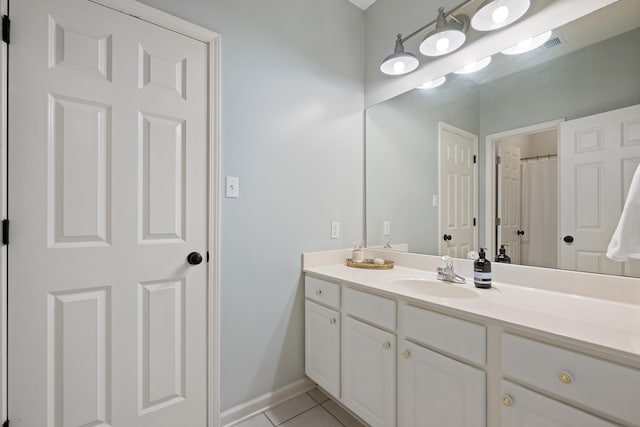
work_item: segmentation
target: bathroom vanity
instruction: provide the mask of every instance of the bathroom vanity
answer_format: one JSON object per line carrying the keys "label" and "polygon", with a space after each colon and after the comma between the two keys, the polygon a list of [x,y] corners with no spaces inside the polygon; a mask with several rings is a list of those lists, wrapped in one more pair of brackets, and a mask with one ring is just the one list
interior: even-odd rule
{"label": "bathroom vanity", "polygon": [[[306,373],[318,385],[371,426],[521,427],[574,426],[578,427],[640,426],[640,287],[634,279],[545,270],[519,266],[496,267],[493,286],[490,290],[474,289],[469,262],[456,259],[456,270],[468,279],[463,285],[437,281],[435,271],[440,259],[433,256],[374,251],[374,256],[392,257],[396,263],[394,270],[372,271],[349,268],[344,265],[345,250],[304,255],[306,324]],[[611,298],[598,294],[598,280],[610,289]],[[550,280],[562,280],[561,292],[548,290]],[[548,278],[538,286],[527,281],[544,279],[546,273]]]}

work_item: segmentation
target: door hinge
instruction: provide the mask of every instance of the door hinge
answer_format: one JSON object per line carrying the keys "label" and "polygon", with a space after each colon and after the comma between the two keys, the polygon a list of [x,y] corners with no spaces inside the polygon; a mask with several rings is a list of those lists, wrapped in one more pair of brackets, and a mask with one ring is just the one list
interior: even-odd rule
{"label": "door hinge", "polygon": [[4,219],[3,221],[2,219],[2,244],[4,245],[8,245],[9,243],[9,221],[8,219]]}
{"label": "door hinge", "polygon": [[473,225],[475,228],[476,224],[476,219],[474,216],[473,221]]}
{"label": "door hinge", "polygon": [[206,262],[209,263],[209,251],[207,251],[206,254]]}
{"label": "door hinge", "polygon": [[496,226],[500,226],[501,224],[501,218],[496,218]]}
{"label": "door hinge", "polygon": [[473,163],[476,164],[477,162],[477,155],[473,155]]}
{"label": "door hinge", "polygon": [[10,43],[10,29],[11,21],[8,15],[3,15],[2,18],[2,41],[8,44]]}
{"label": "door hinge", "polygon": [[501,164],[501,156],[496,156],[496,164],[499,165]]}

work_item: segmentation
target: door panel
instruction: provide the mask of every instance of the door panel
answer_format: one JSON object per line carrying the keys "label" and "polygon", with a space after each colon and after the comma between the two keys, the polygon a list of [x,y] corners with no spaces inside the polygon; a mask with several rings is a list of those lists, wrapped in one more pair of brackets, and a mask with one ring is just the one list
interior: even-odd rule
{"label": "door panel", "polygon": [[[559,262],[560,268],[589,272],[613,274],[639,275],[638,262],[617,263],[606,258],[606,251],[621,214],[629,184],[636,166],[640,161],[640,140],[637,129],[640,129],[640,104],[562,123],[559,152],[560,188],[560,211]],[[573,236],[573,242],[567,243],[562,239],[566,236]]]}
{"label": "door panel", "polygon": [[195,250],[205,255],[207,244],[207,142],[208,126],[207,45],[196,40],[84,0],[31,0],[12,3],[11,13],[16,21],[12,42],[10,116],[10,213],[13,237],[9,267],[9,294],[13,304],[9,316],[9,410],[16,425],[57,427],[87,425],[143,426],[206,425],[207,347],[206,264],[188,265],[186,255]]}
{"label": "door panel", "polygon": [[[477,235],[474,223],[476,208],[476,186],[474,158],[477,154],[477,136],[447,124],[439,122],[440,153],[439,166],[440,170],[439,221],[439,231],[438,235],[440,255],[448,255],[452,257],[465,258],[468,251],[477,249]],[[451,239],[444,240],[443,235],[451,236]]]}
{"label": "door panel", "polygon": [[392,427],[396,425],[395,398],[396,392],[395,339],[394,335],[363,323],[347,316],[344,320],[344,330],[343,337],[344,343],[343,376],[343,397],[345,404],[372,427]]}
{"label": "door panel", "polygon": [[501,245],[507,245],[507,252],[511,258],[512,263],[516,264],[520,264],[520,235],[517,234],[521,226],[521,191],[520,148],[514,145],[505,143],[500,143],[499,148],[500,163],[497,165],[499,186],[498,189],[498,218],[500,218],[500,224],[498,227],[498,239],[496,247],[496,252]]}
{"label": "door panel", "polygon": [[400,424],[406,427],[425,426],[425,420],[429,420],[427,425],[455,427],[484,427],[486,422],[485,407],[486,398],[485,375],[483,371],[438,354],[408,341],[404,341],[400,372],[402,376],[403,392],[400,403],[402,420]]}

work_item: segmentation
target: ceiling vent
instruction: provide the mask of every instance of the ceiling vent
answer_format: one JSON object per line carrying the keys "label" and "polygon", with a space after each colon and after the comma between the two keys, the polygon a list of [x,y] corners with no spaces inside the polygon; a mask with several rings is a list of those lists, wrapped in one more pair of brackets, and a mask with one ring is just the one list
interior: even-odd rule
{"label": "ceiling vent", "polygon": [[554,37],[543,44],[541,48],[544,50],[546,50],[557,46],[561,44],[562,43],[559,37]]}

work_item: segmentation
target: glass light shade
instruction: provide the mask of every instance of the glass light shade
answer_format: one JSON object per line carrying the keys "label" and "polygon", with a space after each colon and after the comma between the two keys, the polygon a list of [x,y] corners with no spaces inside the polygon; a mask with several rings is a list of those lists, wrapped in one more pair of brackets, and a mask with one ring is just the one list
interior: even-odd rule
{"label": "glass light shade", "polygon": [[526,13],[530,6],[530,0],[488,0],[483,3],[471,19],[471,26],[478,31],[490,31],[505,27],[516,21]]}
{"label": "glass light shade", "polygon": [[446,76],[441,76],[441,77],[428,81],[417,87],[417,89],[432,89],[440,86],[446,82]]}
{"label": "glass light shade", "polygon": [[490,64],[492,57],[488,56],[480,60],[466,65],[458,70],[454,71],[457,74],[467,74],[475,72],[480,70],[486,67]]}
{"label": "glass light shade", "polygon": [[429,34],[420,45],[419,49],[422,54],[426,56],[441,56],[453,52],[462,46],[466,40],[466,36],[464,32],[456,29],[446,29],[442,30],[437,30]]}
{"label": "glass light shade", "polygon": [[387,57],[380,66],[380,70],[387,75],[400,75],[409,73],[413,71],[418,67],[419,63],[418,59],[413,54],[406,52],[395,52]]}
{"label": "glass light shade", "polygon": [[535,49],[543,45],[547,41],[548,41],[552,34],[552,31],[548,31],[539,35],[522,41],[514,45],[509,48],[502,51],[503,54],[510,55],[515,55],[524,53]]}

